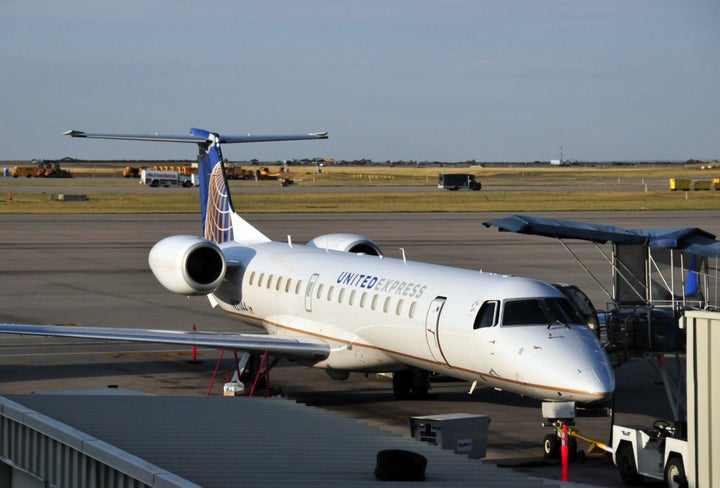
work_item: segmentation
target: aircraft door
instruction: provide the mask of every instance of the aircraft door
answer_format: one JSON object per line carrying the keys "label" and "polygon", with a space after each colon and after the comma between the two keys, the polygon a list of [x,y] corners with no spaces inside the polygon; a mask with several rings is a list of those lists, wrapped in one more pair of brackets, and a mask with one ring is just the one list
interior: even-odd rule
{"label": "aircraft door", "polygon": [[305,308],[307,312],[312,312],[312,299],[313,293],[319,274],[315,273],[310,278],[307,285],[305,293]]}
{"label": "aircraft door", "polygon": [[442,351],[439,336],[440,316],[446,301],[446,297],[436,297],[432,302],[430,306],[426,317],[425,330],[426,340],[432,357],[437,361],[449,367],[449,365]]}

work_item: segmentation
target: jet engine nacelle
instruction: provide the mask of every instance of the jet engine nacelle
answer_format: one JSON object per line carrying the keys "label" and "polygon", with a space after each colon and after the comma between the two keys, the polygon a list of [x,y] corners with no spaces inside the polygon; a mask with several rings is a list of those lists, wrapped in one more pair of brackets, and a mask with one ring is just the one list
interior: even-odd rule
{"label": "jet engine nacelle", "polygon": [[165,238],[154,245],[149,254],[148,261],[153,274],[162,285],[172,292],[185,295],[205,295],[213,292],[221,285],[227,269],[225,257],[219,247],[211,241],[196,236],[178,235]]}
{"label": "jet engine nacelle", "polygon": [[307,246],[344,252],[359,253],[378,256],[382,255],[380,248],[371,240],[363,236],[354,234],[342,233],[336,233],[317,236],[306,244]]}

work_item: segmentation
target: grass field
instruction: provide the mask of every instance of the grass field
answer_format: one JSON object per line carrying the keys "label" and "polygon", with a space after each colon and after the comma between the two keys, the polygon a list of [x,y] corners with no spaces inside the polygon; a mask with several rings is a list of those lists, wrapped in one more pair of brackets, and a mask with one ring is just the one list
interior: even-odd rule
{"label": "grass field", "polygon": [[[720,190],[679,192],[669,191],[669,178],[712,180],[719,175],[715,168],[709,169],[698,166],[594,167],[482,167],[464,168],[363,166],[359,167],[325,167],[319,174],[313,167],[293,167],[288,176],[308,187],[378,186],[435,186],[439,172],[474,173],[486,189],[478,192],[391,192],[354,193],[340,192],[296,193],[285,191],[262,194],[243,194],[239,183],[230,184],[237,204],[241,199],[243,212],[467,212],[485,211],[526,212],[616,210],[720,210]],[[52,201],[49,196],[57,186],[68,184],[68,180],[47,180],[0,178],[0,213],[193,213],[198,211],[198,193],[131,193],[115,191],[118,186],[132,184],[122,177],[114,181],[99,183],[92,178],[76,178],[70,181],[80,192],[88,195],[88,201],[78,202]],[[37,192],[13,192],[13,188],[25,186],[39,187]],[[89,186],[104,188],[101,192],[87,193],[82,189]],[[573,186],[582,186],[583,190],[573,190]]]}

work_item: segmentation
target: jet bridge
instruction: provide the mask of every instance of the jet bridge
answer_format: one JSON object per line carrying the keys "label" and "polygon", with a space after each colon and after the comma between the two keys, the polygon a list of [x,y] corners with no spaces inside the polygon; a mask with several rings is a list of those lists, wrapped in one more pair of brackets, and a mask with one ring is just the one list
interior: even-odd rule
{"label": "jet bridge", "polygon": [[[716,241],[714,235],[697,228],[626,229],[610,226],[521,215],[515,215],[482,223],[487,227],[496,227],[501,231],[543,236],[556,238],[601,288],[610,300],[606,310],[598,310],[599,327],[595,330],[617,366],[631,357],[657,353],[680,352],[685,351],[685,335],[678,325],[678,319],[687,310],[718,310],[718,262],[720,258],[720,241]],[[612,268],[612,283],[609,290],[575,254],[567,241],[573,240],[591,241]],[[611,252],[607,251],[606,243],[611,243]]]}

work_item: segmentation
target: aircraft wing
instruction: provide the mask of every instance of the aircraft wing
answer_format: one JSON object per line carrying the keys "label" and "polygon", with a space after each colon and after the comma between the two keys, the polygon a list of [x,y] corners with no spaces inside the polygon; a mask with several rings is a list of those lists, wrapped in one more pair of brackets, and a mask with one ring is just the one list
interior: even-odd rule
{"label": "aircraft wing", "polygon": [[0,324],[0,333],[8,334],[65,337],[171,344],[205,347],[235,349],[255,353],[263,353],[267,351],[273,355],[301,361],[317,362],[325,359],[329,356],[330,348],[326,342],[320,339],[254,334],[159,330],[123,328],[17,324]]}
{"label": "aircraft wing", "polygon": [[[197,143],[204,143],[208,141],[207,131],[192,129],[190,134],[184,135],[137,134],[120,134],[92,133],[76,130],[68,130],[63,134],[71,137],[84,138],[149,141],[162,142]],[[319,132],[315,133],[287,135],[257,135],[251,134],[236,136],[219,136],[219,142],[223,144],[257,142],[284,141],[294,140],[325,139],[329,138],[327,132]]]}

